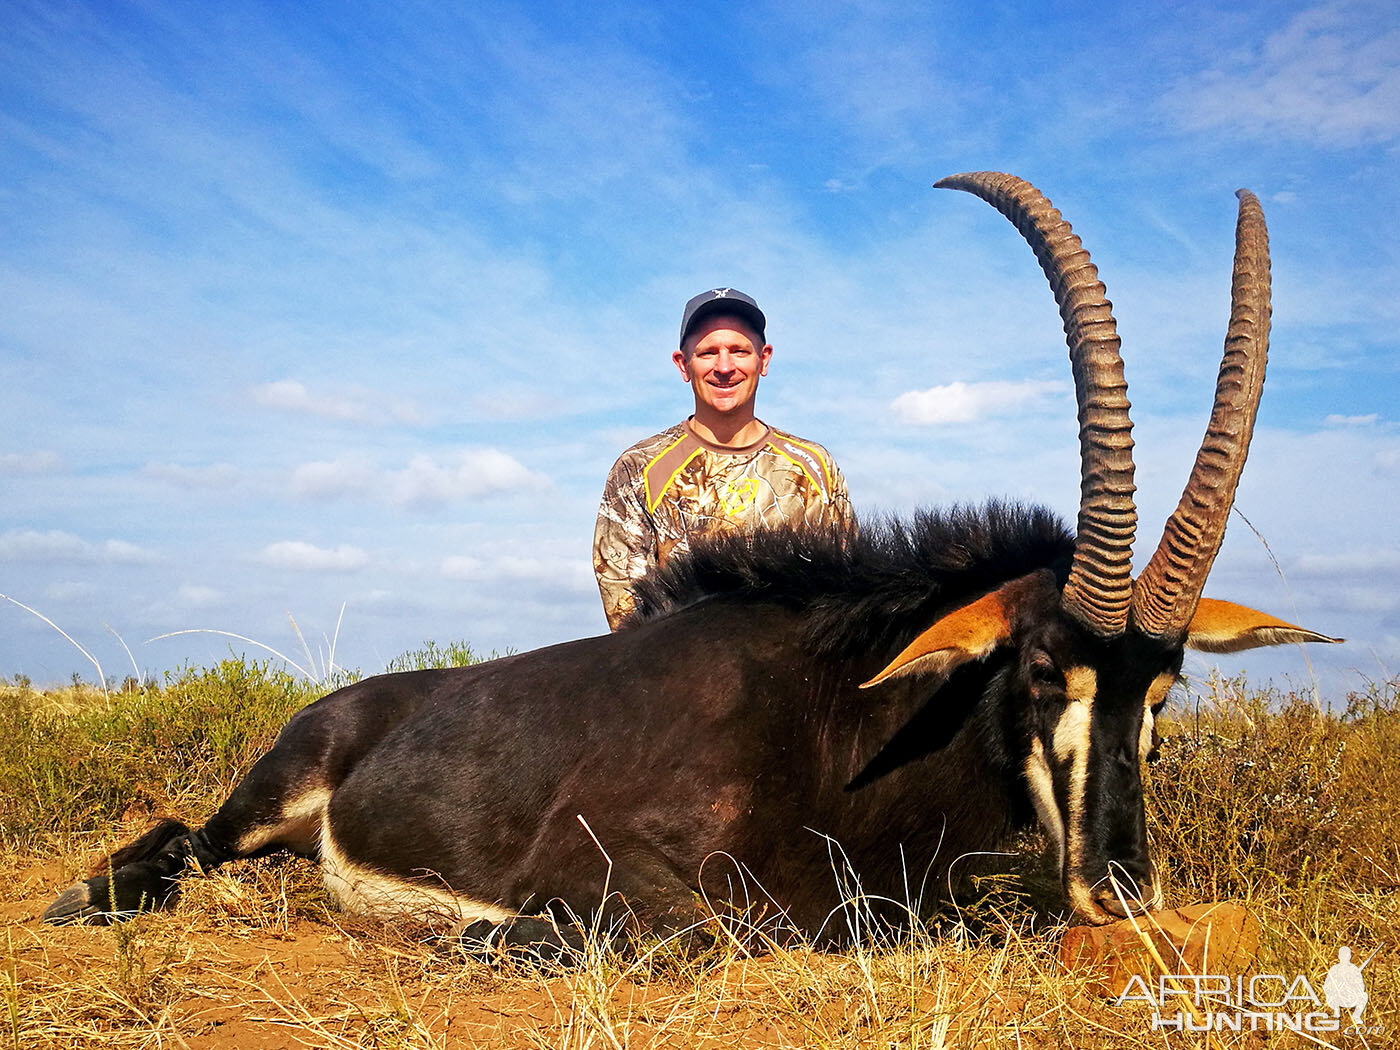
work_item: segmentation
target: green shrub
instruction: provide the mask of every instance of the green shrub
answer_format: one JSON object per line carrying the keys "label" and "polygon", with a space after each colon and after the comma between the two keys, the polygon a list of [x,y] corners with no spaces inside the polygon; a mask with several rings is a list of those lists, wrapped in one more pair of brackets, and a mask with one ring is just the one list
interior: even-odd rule
{"label": "green shrub", "polygon": [[[359,672],[339,672],[331,682],[308,683],[276,665],[237,656],[209,668],[188,668],[165,675],[164,684],[129,682],[111,694],[81,683],[41,692],[20,676],[0,688],[0,844],[8,853],[38,851],[48,839],[75,833],[107,834],[124,817],[169,813],[185,818],[201,818],[217,806],[257,758],[266,751],[292,714],[319,696],[356,680]],[[481,660],[465,642],[429,643],[399,655],[385,669],[391,671],[467,665]]]}
{"label": "green shrub", "polygon": [[494,652],[487,657],[478,656],[465,641],[454,641],[440,647],[434,640],[428,640],[422,648],[407,651],[389,661],[384,668],[385,672],[394,672],[467,666],[498,657]]}
{"label": "green shrub", "polygon": [[104,696],[92,689],[76,699],[71,689],[56,698],[20,686],[0,689],[0,844],[8,851],[34,848],[45,836],[63,832],[105,828],[128,812],[188,811],[222,795],[268,747],[289,716],[321,692],[270,664],[230,658],[209,669],[188,668],[166,676],[165,683]]}

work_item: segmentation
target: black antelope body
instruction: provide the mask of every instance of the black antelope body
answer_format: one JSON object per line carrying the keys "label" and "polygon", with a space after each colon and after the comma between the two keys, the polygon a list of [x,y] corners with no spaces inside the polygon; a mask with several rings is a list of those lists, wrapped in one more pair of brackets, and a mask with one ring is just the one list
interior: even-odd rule
{"label": "black antelope body", "polygon": [[1263,382],[1270,312],[1267,237],[1257,199],[1241,191],[1231,316],[1214,409],[1194,469],[1154,556],[1135,581],[1130,574],[1135,521],[1131,427],[1115,324],[1095,268],[1068,225],[1033,186],[1009,175],[976,172],[940,182],[981,196],[1008,216],[1035,250],[1064,316],[1079,406],[1083,494],[1074,536],[1045,511],[992,504],[867,528],[858,537],[779,530],[745,540],[702,543],[643,583],[637,610],[622,630],[466,668],[376,676],[335,692],[300,711],[216,813],[197,831],[166,821],[111,859],[110,872],[67,889],[44,914],[52,923],[109,917],[169,902],[183,875],[282,849],[318,858],[328,886],[350,910],[445,920],[505,944],[559,943],[555,919],[625,909],[634,929],[673,932],[697,921],[703,901],[732,895],[737,865],[750,889],[781,906],[790,925],[816,935],[842,897],[830,860],[837,847],[872,899],[905,900],[910,873],[939,872],[962,853],[994,847],[1012,827],[1039,821],[1058,852],[1067,899],[1088,920],[1105,922],[1153,902],[1158,892],[1145,834],[1140,764],[1153,745],[1153,723],[1189,647],[1218,651],[1329,638],[1236,605],[1201,598],[1242,470]]}

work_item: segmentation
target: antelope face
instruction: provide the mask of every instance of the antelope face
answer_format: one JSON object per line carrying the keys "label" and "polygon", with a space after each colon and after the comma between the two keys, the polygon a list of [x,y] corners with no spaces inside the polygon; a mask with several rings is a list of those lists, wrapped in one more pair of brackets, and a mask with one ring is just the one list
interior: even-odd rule
{"label": "antelope face", "polygon": [[1091,638],[1070,623],[1058,623],[1054,629],[1041,628],[1020,651],[1014,688],[1025,696],[1024,781],[1039,821],[1057,855],[1066,896],[1076,911],[1093,922],[1110,922],[1160,902],[1160,888],[1151,859],[1146,833],[1141,768],[1154,744],[1154,724],[1181,664],[1181,649],[1166,650],[1133,636],[1107,643]]}

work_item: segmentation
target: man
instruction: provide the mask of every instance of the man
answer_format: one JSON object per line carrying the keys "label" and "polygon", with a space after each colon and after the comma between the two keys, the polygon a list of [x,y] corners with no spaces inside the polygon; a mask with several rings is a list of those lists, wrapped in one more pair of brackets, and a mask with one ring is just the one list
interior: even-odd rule
{"label": "man", "polygon": [[820,446],[772,428],[756,417],[754,403],[760,377],[766,375],[773,348],[765,341],[766,317],[752,298],[730,287],[701,292],[686,303],[674,363],[694,393],[694,415],[630,448],[614,464],[605,487],[595,530],[594,565],[609,626],[614,630],[633,608],[632,584],[670,556],[688,549],[689,537],[711,532],[745,530],[785,522],[855,526],[844,480],[830,455]]}

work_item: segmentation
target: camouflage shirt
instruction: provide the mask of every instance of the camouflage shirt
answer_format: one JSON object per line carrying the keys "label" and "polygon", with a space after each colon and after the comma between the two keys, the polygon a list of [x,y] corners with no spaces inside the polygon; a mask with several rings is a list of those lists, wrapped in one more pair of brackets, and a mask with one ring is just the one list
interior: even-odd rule
{"label": "camouflage shirt", "polygon": [[800,521],[815,524],[855,524],[843,477],[825,448],[769,427],[761,439],[743,448],[726,448],[703,440],[684,421],[629,448],[614,464],[605,487],[595,529],[594,566],[610,628],[615,628],[633,607],[632,584],[675,552],[687,550],[690,536],[725,530],[752,530],[758,526]]}

